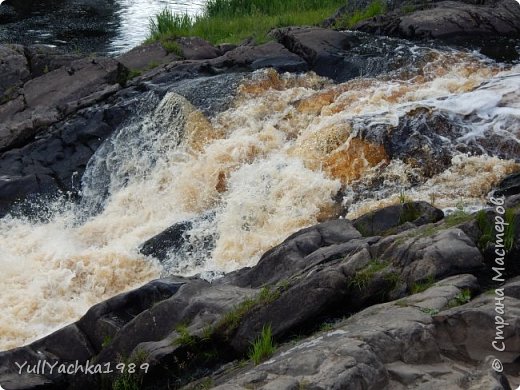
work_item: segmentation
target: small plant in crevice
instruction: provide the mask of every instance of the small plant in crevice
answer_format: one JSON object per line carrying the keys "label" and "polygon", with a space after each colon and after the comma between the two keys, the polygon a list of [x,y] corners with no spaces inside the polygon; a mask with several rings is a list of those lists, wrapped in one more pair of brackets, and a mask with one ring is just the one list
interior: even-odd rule
{"label": "small plant in crevice", "polygon": [[248,298],[223,315],[223,317],[219,320],[215,326],[216,329],[227,329],[227,331],[232,331],[237,327],[244,316],[256,307],[271,304],[279,298],[281,294],[281,287],[277,287],[273,288],[269,286],[264,286],[255,298]]}
{"label": "small plant in crevice", "polygon": [[[148,369],[149,365],[145,363],[148,358],[148,353],[140,348],[134,353],[130,359],[121,359],[121,362],[124,363],[124,370],[115,380],[112,384],[112,390],[140,390],[142,385],[143,375]],[[142,369],[146,366],[146,370]]]}
{"label": "small plant in crevice", "polygon": [[409,305],[409,304],[405,299],[401,299],[396,301],[395,300],[395,305],[399,306],[400,307],[408,307]]}
{"label": "small plant in crevice", "polygon": [[419,210],[415,207],[413,203],[407,202],[405,203],[404,203],[402,207],[402,211],[399,220],[399,225],[401,225],[407,222],[412,222],[421,217],[421,214]]}
{"label": "small plant in crevice", "polygon": [[412,200],[406,194],[406,192],[404,188],[401,188],[400,192],[398,197],[399,201],[400,204],[404,204],[409,202]]}
{"label": "small plant in crevice", "polygon": [[371,261],[366,267],[359,271],[353,276],[349,282],[349,286],[353,286],[358,288],[359,290],[364,289],[368,285],[370,281],[372,281],[377,273],[382,270],[389,266],[389,262],[381,262],[376,259]]}
{"label": "small plant in crevice", "polygon": [[437,194],[433,193],[430,193],[429,196],[430,204],[435,207],[436,202],[437,198]]}
{"label": "small plant in crevice", "polygon": [[428,314],[432,316],[433,316],[439,313],[439,310],[434,308],[420,308],[420,309],[423,313]]}
{"label": "small plant in crevice", "polygon": [[263,327],[260,335],[252,344],[249,351],[249,358],[256,366],[273,355],[276,349],[273,340],[271,327],[272,326],[268,325]]}
{"label": "small plant in crevice", "polygon": [[195,343],[195,338],[191,335],[190,334],[186,325],[184,324],[179,324],[175,329],[179,336],[174,340],[174,344],[176,345],[183,346],[187,346],[191,345]]}
{"label": "small plant in crevice", "polygon": [[473,215],[461,210],[457,210],[444,218],[443,225],[446,228],[450,228],[472,220],[474,217]]}
{"label": "small plant in crevice", "polygon": [[319,329],[321,331],[330,331],[334,329],[334,324],[330,322],[326,322],[322,323]]}
{"label": "small plant in crevice", "polygon": [[427,279],[413,283],[410,289],[411,294],[416,294],[424,291],[431,287],[432,287],[435,282],[435,279],[431,274]]}
{"label": "small plant in crevice", "polygon": [[261,289],[259,294],[257,298],[258,302],[262,304],[269,304],[275,301],[279,298],[281,294],[279,290],[276,288],[272,289],[271,287],[267,286],[266,286]]}
{"label": "small plant in crevice", "polygon": [[400,273],[394,271],[392,272],[386,273],[383,277],[389,284],[389,291],[393,290],[394,289],[403,281],[401,276]]}
{"label": "small plant in crevice", "polygon": [[485,250],[488,244],[493,241],[494,235],[494,228],[487,215],[485,211],[482,210],[477,213],[476,218],[477,223],[479,228],[481,232],[481,235],[478,241],[478,245],[481,250]]}
{"label": "small plant in crevice", "polygon": [[112,341],[112,336],[108,335],[106,335],[103,339],[101,346],[102,348],[106,348]]}
{"label": "small plant in crevice", "polygon": [[448,307],[450,308],[459,306],[468,303],[471,299],[471,292],[469,289],[465,289],[461,291],[455,296],[455,297],[448,302]]}

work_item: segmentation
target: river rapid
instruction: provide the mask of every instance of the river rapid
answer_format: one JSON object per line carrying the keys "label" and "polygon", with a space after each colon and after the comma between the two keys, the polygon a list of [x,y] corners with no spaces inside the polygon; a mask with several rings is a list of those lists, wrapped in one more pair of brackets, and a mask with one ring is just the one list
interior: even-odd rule
{"label": "river rapid", "polygon": [[[423,47],[403,42],[411,56],[409,65],[377,77],[361,77],[339,84],[311,73],[298,75],[261,70],[243,78],[228,109],[208,116],[173,90],[160,99],[150,95],[141,111],[102,145],[90,161],[83,179],[82,200],[76,204],[64,198],[41,206],[45,219],[10,215],[0,220],[0,252],[2,256],[0,350],[24,345],[78,319],[92,305],[158,277],[172,274],[189,275],[200,273],[210,279],[227,272],[256,264],[262,254],[294,232],[328,218],[354,218],[368,211],[399,202],[404,198],[429,201],[448,212],[458,208],[471,211],[484,207],[489,191],[505,176],[520,169],[520,66],[501,65],[470,52]],[[411,120],[410,138],[421,134],[430,114],[440,116],[451,126],[435,141],[424,138],[422,152],[441,150],[447,162],[418,163],[412,158],[395,158],[379,142],[385,129],[398,128],[404,117]],[[170,226],[186,220],[193,221],[182,246],[171,252],[163,262],[139,253],[141,244]]]}

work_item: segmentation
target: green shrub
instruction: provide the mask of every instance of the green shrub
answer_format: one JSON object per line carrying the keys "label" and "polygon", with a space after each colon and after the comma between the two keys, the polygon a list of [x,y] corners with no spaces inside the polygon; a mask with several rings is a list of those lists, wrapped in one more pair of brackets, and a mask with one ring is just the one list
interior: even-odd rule
{"label": "green shrub", "polygon": [[272,336],[271,325],[262,327],[261,335],[252,343],[249,352],[249,357],[252,362],[256,365],[267,359],[273,355],[275,348]]}

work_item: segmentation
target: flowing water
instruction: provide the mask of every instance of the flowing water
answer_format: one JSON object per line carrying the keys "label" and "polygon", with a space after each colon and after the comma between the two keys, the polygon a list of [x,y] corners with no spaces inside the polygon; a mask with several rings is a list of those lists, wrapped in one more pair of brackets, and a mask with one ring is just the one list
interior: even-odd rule
{"label": "flowing water", "polygon": [[[259,71],[243,81],[229,109],[208,117],[181,96],[171,91],[162,100],[149,96],[142,112],[105,142],[90,161],[83,179],[83,200],[78,206],[59,201],[51,207],[50,219],[44,222],[9,216],[0,220],[0,250],[2,254],[0,350],[23,345],[79,318],[92,304],[170,273],[189,275],[200,273],[209,277],[256,264],[261,254],[295,231],[337,214],[343,206],[342,216],[353,217],[373,209],[397,202],[404,187],[407,196],[415,200],[434,200],[437,207],[482,207],[490,190],[508,173],[520,170],[518,148],[520,144],[520,66],[499,66],[468,53],[417,48],[421,60],[414,66],[374,78],[358,78],[339,85],[311,73],[303,75],[281,75],[272,70]],[[443,115],[458,131],[441,136],[442,146],[452,154],[448,168],[429,173],[412,162],[392,158],[377,141],[382,129],[398,125],[401,117],[413,117],[418,109]],[[193,221],[182,247],[172,252],[163,264],[139,253],[140,244],[172,225],[185,220]]]}

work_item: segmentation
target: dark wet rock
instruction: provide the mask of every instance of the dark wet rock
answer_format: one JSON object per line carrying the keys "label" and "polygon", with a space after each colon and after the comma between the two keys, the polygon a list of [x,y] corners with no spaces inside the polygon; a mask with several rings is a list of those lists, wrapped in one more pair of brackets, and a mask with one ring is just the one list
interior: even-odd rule
{"label": "dark wet rock", "polygon": [[143,312],[152,308],[156,304],[169,298],[178,292],[179,289],[188,282],[181,278],[171,278],[153,281],[138,289],[119,295],[92,307],[77,323],[78,326],[86,336],[95,350],[99,351],[106,347],[106,340],[111,339],[128,323]]}
{"label": "dark wet rock", "polygon": [[226,44],[221,44],[216,46],[217,49],[222,55],[228,52],[235,49],[239,46],[235,44],[230,44],[224,43]]}
{"label": "dark wet rock", "polygon": [[55,48],[44,45],[32,45],[25,48],[25,54],[28,60],[31,73],[31,78],[35,78],[55,70],[64,66],[70,66],[72,62],[80,59],[84,56],[78,54],[66,53],[61,52]]}
{"label": "dark wet rock", "polygon": [[220,50],[215,47],[205,40],[198,37],[181,37],[175,40],[182,53],[182,57],[188,60],[197,60],[210,59],[215,58],[221,55]]}
{"label": "dark wet rock", "polygon": [[351,47],[347,35],[341,32],[326,29],[316,28],[310,28],[291,27],[273,30],[270,34],[274,37],[289,50],[304,59],[309,64],[309,68],[315,71],[319,75],[331,78],[337,81],[343,81],[352,78],[353,72],[345,61],[345,52]]}
{"label": "dark wet rock", "polygon": [[20,148],[15,148],[0,154],[0,216],[4,215],[17,202],[44,194],[69,193],[73,195],[80,190],[81,178],[88,162],[96,150],[102,143],[131,113],[136,104],[135,99],[116,98],[112,105],[104,106],[96,106],[79,111],[76,115],[52,125],[37,139]]}
{"label": "dark wet rock", "polygon": [[0,104],[1,104],[11,99],[17,95],[17,91],[30,76],[29,64],[25,56],[23,46],[19,45],[0,45]]}
{"label": "dark wet rock", "polygon": [[520,194],[520,173],[516,173],[511,175],[510,175],[503,180],[498,186],[494,193],[497,196],[510,196]]}
{"label": "dark wet rock", "polygon": [[210,117],[229,108],[240,84],[247,76],[245,73],[227,73],[214,76],[208,76],[202,75],[194,79],[182,80],[172,86],[170,85],[166,86],[165,89],[171,90],[186,98],[192,104],[199,109],[206,115]]}
{"label": "dark wet rock", "polygon": [[1,218],[10,207],[20,199],[28,199],[32,195],[39,194],[42,198],[46,195],[56,195],[58,189],[55,182],[51,176],[43,174],[37,174],[33,173],[25,176],[0,176],[0,216]]}
{"label": "dark wet rock", "polygon": [[350,221],[343,219],[339,219],[326,222],[300,231],[290,236],[280,245],[272,249],[264,254],[257,265],[253,268],[241,270],[234,274],[230,274],[226,278],[230,283],[242,286],[259,287],[263,285],[275,283],[290,276],[297,270],[302,270],[308,265],[305,260],[305,257],[316,251],[321,247],[344,243],[350,240],[360,238],[361,234],[353,227]]}
{"label": "dark wet rock", "polygon": [[403,267],[401,274],[405,280],[414,281],[423,281],[429,278],[439,279],[445,277],[461,273],[480,272],[484,266],[484,258],[474,242],[459,228],[454,228],[443,230],[440,225],[437,229],[425,225],[412,232],[406,231],[396,236],[391,236],[383,239],[372,247],[373,253],[380,258],[389,259],[394,263]]}
{"label": "dark wet rock", "polygon": [[478,36],[489,38],[498,37],[520,37],[520,8],[514,0],[491,0],[477,3],[469,2],[444,1],[432,3],[425,5],[418,4],[412,12],[405,12],[400,8],[359,23],[354,28],[361,31],[384,35],[396,36],[413,39],[422,38],[447,39],[459,39],[464,36],[471,38]]}
{"label": "dark wet rock", "polygon": [[259,69],[265,67],[272,67],[281,72],[287,71],[292,72],[304,71],[308,70],[307,63],[299,56],[291,52],[281,44],[274,42],[270,42],[257,46],[247,44],[239,46],[227,52],[222,56],[209,61],[210,65],[217,68],[223,68],[246,69],[250,70]]}
{"label": "dark wet rock", "polygon": [[436,208],[425,202],[408,202],[403,204],[389,206],[366,214],[354,221],[354,227],[365,236],[372,236],[381,235],[399,227],[406,223],[412,224],[409,228],[439,221],[444,217],[443,211]]}
{"label": "dark wet rock", "polygon": [[101,100],[115,93],[121,88],[120,83],[124,80],[127,70],[117,61],[105,58],[75,60],[70,67],[63,67],[31,80],[24,84],[22,93],[24,98],[16,112],[12,110],[0,111],[0,150],[22,145],[37,134],[41,130],[58,121],[67,115]]}
{"label": "dark wet rock", "polygon": [[[450,352],[460,342],[446,333],[451,329],[450,319],[456,320],[460,312],[472,311],[471,307],[480,307],[477,302],[449,310],[450,304],[464,291],[476,291],[478,285],[475,278],[469,275],[460,275],[439,282],[424,292],[399,301],[377,305],[362,311],[346,320],[333,325],[334,329],[322,332],[291,344],[282,345],[273,357],[263,364],[243,369],[234,368],[215,374],[212,378],[218,389],[246,389],[251,387],[272,388],[280,383],[315,388],[330,388],[399,389],[429,386],[433,388],[447,387],[455,389],[464,389],[467,383],[471,389],[510,389],[506,375],[495,373],[490,366],[491,361],[486,356],[496,355],[487,338],[475,334],[483,348],[477,357],[469,360],[462,358],[454,359]],[[461,324],[460,334],[470,326],[475,332],[492,330],[493,326],[487,323],[491,318],[474,321],[468,317],[469,322]],[[517,298],[510,298],[513,311],[507,317],[513,321],[512,331],[508,337],[508,342],[516,343],[512,332],[520,326],[514,318],[519,302]],[[488,303],[482,312],[493,309]],[[470,340],[465,334],[463,339]],[[437,316],[431,315],[440,311]]]}
{"label": "dark wet rock", "polygon": [[0,4],[0,24],[4,24],[12,22],[16,20],[19,16],[14,7],[4,2],[4,3]]}
{"label": "dark wet rock", "polygon": [[143,254],[147,256],[152,256],[160,260],[165,260],[170,252],[180,249],[188,237],[186,237],[186,233],[192,228],[193,224],[191,221],[184,221],[176,224],[148,240],[141,246],[140,251]]}
{"label": "dark wet rock", "polygon": [[162,65],[181,58],[173,53],[168,53],[161,44],[160,42],[155,42],[153,43],[140,45],[125,53],[117,57],[117,60],[129,69],[142,71],[151,69],[157,66]]}
{"label": "dark wet rock", "polygon": [[[439,346],[450,357],[459,360],[479,361],[490,352],[490,344],[495,338],[497,329],[495,321],[498,314],[495,310],[495,294],[484,294],[465,305],[456,307],[434,316]],[[508,348],[500,354],[501,362],[506,364],[515,362],[520,356],[520,337],[517,332],[520,327],[520,299],[510,294],[514,291],[509,287],[503,301],[504,307],[508,309],[502,317],[509,325],[503,327],[503,339],[498,342],[499,349],[502,341]]]}

